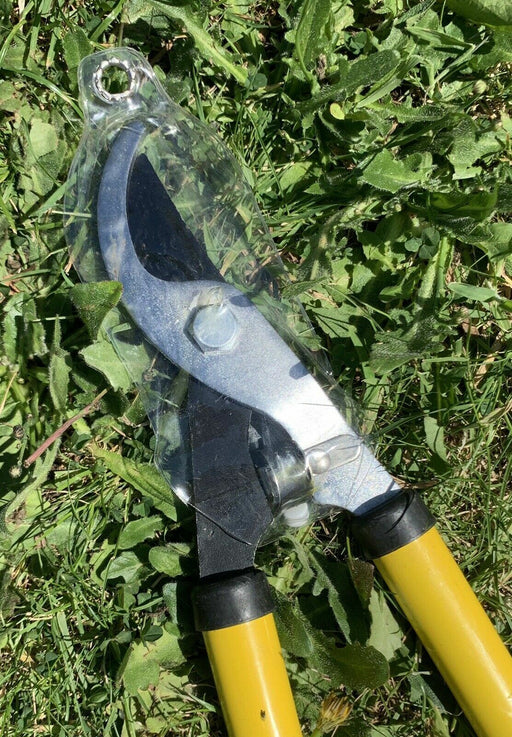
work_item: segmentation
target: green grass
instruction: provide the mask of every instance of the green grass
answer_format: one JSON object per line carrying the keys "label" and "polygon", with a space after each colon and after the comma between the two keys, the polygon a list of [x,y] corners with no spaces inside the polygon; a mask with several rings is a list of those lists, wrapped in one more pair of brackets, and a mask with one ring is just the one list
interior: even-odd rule
{"label": "green grass", "polygon": [[[251,4],[238,0],[175,4],[135,1],[68,4],[42,1],[0,4],[0,239],[2,335],[0,370],[1,515],[0,522],[0,729],[1,737],[178,735],[219,737],[225,733],[204,650],[191,620],[188,601],[195,578],[193,516],[173,499],[151,466],[153,439],[134,390],[120,390],[116,369],[104,375],[87,364],[82,351],[93,342],[78,314],[70,291],[77,278],[69,267],[62,223],[64,181],[82,130],[75,75],[81,57],[106,45],[130,44],[149,57],[171,97],[217,129],[243,166],[294,283],[288,288],[303,301],[343,389],[358,401],[360,424],[384,464],[402,481],[422,491],[457,559],[506,643],[512,644],[510,540],[512,512],[509,458],[511,454],[512,175],[511,171],[512,31],[486,26],[450,11],[457,3],[354,0],[327,3],[319,0]],[[377,579],[368,610],[354,591],[368,591],[370,570],[359,562],[342,520],[323,521],[260,550],[257,560],[280,596],[282,640],[305,734],[314,730],[323,699],[333,690],[346,695],[354,710],[335,735],[474,737],[406,622]],[[378,647],[389,664],[389,678],[376,671],[368,682],[340,690],[341,672],[328,655],[333,644],[351,649],[356,641]],[[68,421],[105,391],[102,397],[27,468],[25,461]],[[314,655],[305,657],[305,642],[315,642]],[[486,0],[474,1],[485,15]]]}

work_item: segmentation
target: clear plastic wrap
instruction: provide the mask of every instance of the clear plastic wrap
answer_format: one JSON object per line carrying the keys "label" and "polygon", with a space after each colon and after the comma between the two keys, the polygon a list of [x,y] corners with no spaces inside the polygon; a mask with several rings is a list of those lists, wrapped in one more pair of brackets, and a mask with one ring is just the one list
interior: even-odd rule
{"label": "clear plastic wrap", "polygon": [[[156,436],[155,461],[178,497],[213,518],[216,506],[200,505],[194,494],[198,471],[193,457],[201,458],[201,473],[224,478],[227,496],[247,493],[236,485],[241,452],[234,449],[245,445],[273,519],[258,543],[276,537],[286,525],[296,527],[339,506],[353,511],[364,508],[369,483],[374,497],[384,494],[394,485],[331,400],[332,386],[322,389],[312,374],[323,375],[307,346],[316,343],[312,328],[298,301],[279,298],[279,285],[286,282],[285,271],[259,209],[235,159],[213,131],[170,100],[145,60],[136,51],[121,48],[99,52],[82,61],[79,80],[86,127],[69,176],[65,226],[73,262],[83,281],[119,280],[124,285],[118,325],[110,334],[115,349],[137,385]],[[220,416],[218,433],[225,433],[224,444],[233,443],[233,460],[210,453],[207,438],[199,448],[198,418],[208,422]],[[113,69],[125,76],[125,88],[116,93],[108,91],[107,78]],[[227,427],[237,407],[244,408],[247,426]]]}

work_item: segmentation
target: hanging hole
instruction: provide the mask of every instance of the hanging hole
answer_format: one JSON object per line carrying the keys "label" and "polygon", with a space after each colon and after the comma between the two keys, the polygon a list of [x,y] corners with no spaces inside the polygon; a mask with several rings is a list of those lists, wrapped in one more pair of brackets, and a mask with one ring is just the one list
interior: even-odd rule
{"label": "hanging hole", "polygon": [[113,65],[103,70],[101,77],[101,83],[104,90],[110,95],[116,96],[114,95],[124,94],[130,90],[131,81],[127,70],[118,66]]}
{"label": "hanging hole", "polygon": [[110,103],[123,100],[131,96],[138,86],[136,77],[132,68],[124,62],[117,60],[109,60],[102,63],[93,75],[93,82],[95,91],[101,98]]}

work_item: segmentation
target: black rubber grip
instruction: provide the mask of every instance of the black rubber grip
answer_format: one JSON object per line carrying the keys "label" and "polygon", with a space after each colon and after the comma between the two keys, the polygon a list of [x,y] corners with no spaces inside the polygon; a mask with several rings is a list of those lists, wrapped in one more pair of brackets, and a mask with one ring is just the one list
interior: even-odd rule
{"label": "black rubber grip", "polygon": [[352,519],[352,531],[355,538],[362,547],[365,555],[370,559],[379,558],[396,550],[414,541],[434,526],[435,520],[418,493],[410,490],[403,490],[390,500],[366,514]]}
{"label": "black rubber grip", "polygon": [[224,577],[204,581],[195,588],[192,595],[194,611],[195,624],[197,631],[210,631],[224,628],[248,622],[271,613],[274,609],[274,602],[269,584],[261,571],[251,569],[241,572],[236,572]]}

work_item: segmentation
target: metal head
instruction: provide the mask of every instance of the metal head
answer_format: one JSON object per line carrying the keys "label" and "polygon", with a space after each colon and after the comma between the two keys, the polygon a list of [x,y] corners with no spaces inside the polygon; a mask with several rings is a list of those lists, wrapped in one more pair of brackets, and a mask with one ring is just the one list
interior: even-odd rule
{"label": "metal head", "polygon": [[[98,197],[98,229],[101,252],[109,277],[123,283],[123,303],[135,323],[164,356],[211,391],[251,411],[251,437],[244,438],[273,512],[293,527],[310,519],[312,506],[339,507],[357,514],[396,492],[399,488],[362,442],[310,372],[246,295],[226,281],[208,254],[204,240],[192,232],[170,198],[144,152],[140,151],[149,132],[141,121],[122,128],[111,149],[103,171]],[[232,488],[231,497],[244,495],[240,489]],[[191,501],[197,507],[199,501],[193,497]]]}

